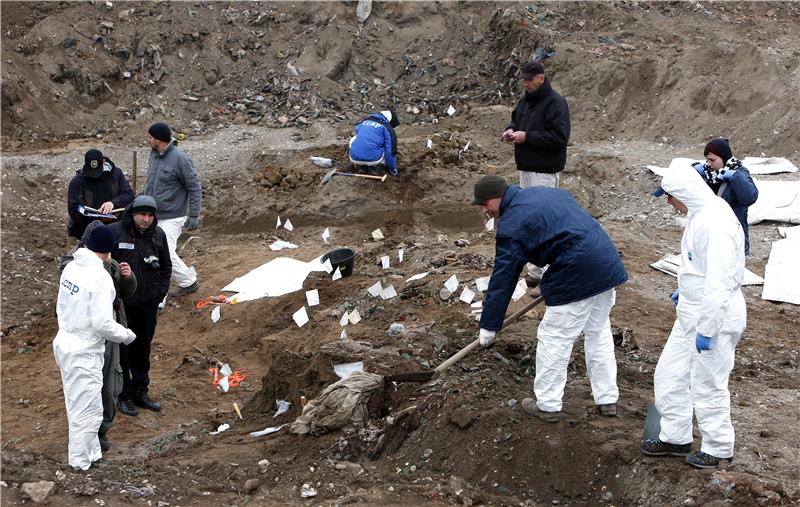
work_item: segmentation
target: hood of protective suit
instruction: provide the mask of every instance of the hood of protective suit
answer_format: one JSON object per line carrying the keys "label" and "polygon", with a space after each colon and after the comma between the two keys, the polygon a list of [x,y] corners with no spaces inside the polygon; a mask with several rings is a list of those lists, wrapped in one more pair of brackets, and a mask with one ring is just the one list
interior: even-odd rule
{"label": "hood of protective suit", "polygon": [[717,199],[713,192],[694,168],[687,164],[686,166],[675,166],[655,172],[662,177],[660,187],[667,193],[673,196],[685,204],[688,209],[689,216]]}

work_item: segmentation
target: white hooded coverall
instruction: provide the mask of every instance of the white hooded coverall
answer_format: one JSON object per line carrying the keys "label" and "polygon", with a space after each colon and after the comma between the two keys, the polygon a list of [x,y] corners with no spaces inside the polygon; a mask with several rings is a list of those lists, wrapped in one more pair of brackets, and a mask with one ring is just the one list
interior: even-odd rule
{"label": "white hooded coverall", "polygon": [[112,279],[103,267],[103,261],[93,252],[85,248],[79,248],[74,255],[74,260],[65,267],[60,279],[57,307],[59,330],[53,344],[56,362],[60,368],[69,426],[68,458],[70,466],[76,469],[85,470],[102,457],[98,436],[98,432],[103,416],[103,410],[101,394],[105,339],[119,343],[131,343],[135,337],[134,333],[114,320],[113,307],[115,292]]}
{"label": "white hooded coverall", "polygon": [[[730,415],[729,375],[733,368],[735,348],[746,326],[746,309],[741,287],[745,268],[743,231],[729,205],[711,191],[694,169],[688,166],[674,167],[664,172],[661,187],[688,207],[688,221],[681,242],[681,265],[678,271],[679,298],[677,308],[677,318],[658,362],[654,377],[655,405],[661,416],[660,441],[680,445],[692,442],[692,416],[694,411],[702,438],[701,452],[724,460],[734,455],[734,432]],[[711,349],[697,353],[694,339],[698,333],[711,338]]]}

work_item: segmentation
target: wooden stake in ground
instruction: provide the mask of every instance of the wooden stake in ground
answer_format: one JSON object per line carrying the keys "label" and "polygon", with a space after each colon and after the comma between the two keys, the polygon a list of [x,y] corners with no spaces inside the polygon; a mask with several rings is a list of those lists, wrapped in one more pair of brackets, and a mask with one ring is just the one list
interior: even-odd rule
{"label": "wooden stake in ground", "polygon": [[137,152],[134,148],[132,156],[133,156],[132,163],[132,189],[135,196],[137,193]]}

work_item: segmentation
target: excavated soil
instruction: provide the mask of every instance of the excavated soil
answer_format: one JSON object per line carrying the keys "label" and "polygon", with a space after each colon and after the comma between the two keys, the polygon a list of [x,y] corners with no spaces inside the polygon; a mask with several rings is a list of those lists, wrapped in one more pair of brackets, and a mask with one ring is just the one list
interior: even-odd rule
{"label": "excavated soil", "polygon": [[[789,504],[800,502],[800,474],[797,467],[800,312],[796,306],[762,301],[759,287],[745,287],[749,321],[731,377],[732,415],[737,434],[735,466],[723,471],[697,471],[674,459],[645,458],[638,450],[656,362],[674,318],[673,279],[648,265],[679,248],[681,228],[672,209],[649,195],[656,181],[644,164],[667,165],[674,156],[699,157],[710,136],[730,137],[737,156],[779,155],[800,163],[800,10],[795,3],[627,2],[568,3],[376,2],[366,23],[356,21],[356,3],[94,2],[2,2],[2,505],[28,503],[22,483],[54,480],[51,505],[428,505]],[[490,169],[515,181],[512,148],[498,140],[522,87],[513,75],[521,61],[551,48],[556,52],[544,61],[554,85],[569,101],[574,129],[562,183],[606,228],[621,252],[631,280],[619,289],[611,320],[616,332],[620,395],[618,418],[601,418],[595,410],[579,340],[570,363],[563,420],[554,426],[526,416],[518,402],[531,393],[538,307],[502,333],[493,349],[474,352],[444,374],[427,383],[387,383],[369,402],[369,424],[358,431],[299,437],[286,431],[253,439],[248,432],[290,423],[300,414],[300,397],[313,398],[337,379],[332,364],[364,360],[366,370],[384,375],[432,369],[477,337],[477,325],[464,302],[438,297],[443,282],[454,274],[464,283],[490,274],[495,243],[479,212],[468,204],[473,182]],[[87,149],[97,146],[132,178],[133,159],[138,160],[138,188],[144,186],[146,127],[164,118],[187,139],[181,143],[196,165],[203,183],[202,228],[180,239],[181,256],[199,272],[200,291],[171,301],[159,320],[152,355],[152,396],[163,403],[163,412],[117,417],[107,463],[86,473],[72,472],[66,462],[67,422],[51,341],[55,335],[56,257],[65,251],[65,188]],[[337,281],[312,274],[303,289],[319,289],[321,305],[309,308],[310,323],[298,329],[291,314],[306,303],[303,291],[223,307],[217,324],[191,300],[217,294],[231,280],[280,255],[309,260],[340,245],[357,250],[354,275]],[[400,112],[399,176],[382,182],[340,176],[321,186],[325,170],[311,164],[309,156],[331,157],[343,169],[352,124],[371,111],[391,106]],[[777,233],[774,222],[752,226],[749,268],[761,276]],[[212,385],[209,369],[222,362],[248,377],[225,395]],[[398,296],[383,302],[366,291],[377,281],[396,287]],[[346,327],[349,344],[340,342],[342,312],[355,308],[364,320]],[[277,238],[297,243],[299,249],[274,252],[267,247]],[[274,417],[278,398],[293,402],[287,413]],[[295,231],[274,228],[278,217],[291,219]],[[317,497],[301,498],[303,484],[314,486]],[[408,276],[427,271],[429,277],[406,284]],[[403,334],[388,334],[392,323],[404,324]],[[327,226],[333,235],[329,246],[319,236]],[[392,256],[390,269],[380,269],[382,255]],[[796,181],[796,174],[763,178]],[[510,306],[513,312],[529,301],[528,296]],[[232,428],[210,436],[224,422]],[[381,227],[385,240],[371,237]]]}

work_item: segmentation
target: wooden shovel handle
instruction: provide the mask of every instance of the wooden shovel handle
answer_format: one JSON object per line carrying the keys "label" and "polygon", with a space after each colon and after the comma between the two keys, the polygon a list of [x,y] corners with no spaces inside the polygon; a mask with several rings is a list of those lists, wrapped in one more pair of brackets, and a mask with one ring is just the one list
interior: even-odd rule
{"label": "wooden shovel handle", "polygon": [[[479,339],[476,339],[458,352],[435,368],[435,372],[439,373],[444,371],[480,346]],[[505,329],[509,325],[517,320],[543,301],[543,297],[539,296],[527,305],[504,320],[503,325],[501,329]]]}

